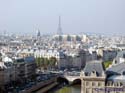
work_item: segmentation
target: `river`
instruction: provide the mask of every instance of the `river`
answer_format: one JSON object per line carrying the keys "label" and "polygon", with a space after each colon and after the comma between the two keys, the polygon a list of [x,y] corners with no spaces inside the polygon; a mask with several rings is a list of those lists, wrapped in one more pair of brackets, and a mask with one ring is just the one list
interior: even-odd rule
{"label": "river", "polygon": [[81,93],[81,89],[80,85],[73,85],[71,86],[66,86],[60,89],[56,90],[52,92],[52,91],[48,93]]}

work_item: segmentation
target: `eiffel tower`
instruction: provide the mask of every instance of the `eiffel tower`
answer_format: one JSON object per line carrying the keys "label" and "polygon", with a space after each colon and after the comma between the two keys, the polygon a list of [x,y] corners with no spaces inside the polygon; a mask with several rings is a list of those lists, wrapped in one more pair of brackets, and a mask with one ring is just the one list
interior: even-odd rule
{"label": "eiffel tower", "polygon": [[57,35],[63,35],[62,29],[61,26],[61,17],[59,15],[59,22],[58,26]]}

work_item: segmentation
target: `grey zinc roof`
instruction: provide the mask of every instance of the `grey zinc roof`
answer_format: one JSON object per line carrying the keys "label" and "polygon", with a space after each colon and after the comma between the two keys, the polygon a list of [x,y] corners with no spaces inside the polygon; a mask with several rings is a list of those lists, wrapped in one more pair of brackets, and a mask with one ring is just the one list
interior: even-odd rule
{"label": "grey zinc roof", "polygon": [[125,63],[122,63],[118,64],[114,66],[110,67],[112,68],[107,69],[106,73],[109,75],[110,74],[117,74],[115,75],[119,74],[118,75],[123,73],[125,70]]}
{"label": "grey zinc roof", "polygon": [[121,63],[119,61],[119,58],[124,58],[125,56],[125,50],[121,51],[120,50],[117,54],[116,59],[117,63]]}
{"label": "grey zinc roof", "polygon": [[97,76],[101,76],[104,71],[104,67],[102,63],[102,61],[91,61],[93,62],[88,62],[85,67],[84,70],[84,71],[86,75],[90,75],[92,73],[90,72],[96,71],[97,75]]}
{"label": "grey zinc roof", "polygon": [[111,76],[106,80],[111,81],[115,82],[113,83],[115,84],[119,82],[124,86],[125,86],[125,76],[123,75],[113,75]]}
{"label": "grey zinc roof", "polygon": [[119,51],[117,55],[117,57],[123,57],[123,54],[125,54],[125,51]]}

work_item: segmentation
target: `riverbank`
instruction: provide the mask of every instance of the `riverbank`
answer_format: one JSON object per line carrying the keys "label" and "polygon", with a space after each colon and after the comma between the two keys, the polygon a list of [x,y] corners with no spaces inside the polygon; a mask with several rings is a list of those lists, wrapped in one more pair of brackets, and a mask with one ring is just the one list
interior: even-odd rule
{"label": "riverbank", "polygon": [[46,93],[81,93],[81,85],[79,84],[77,85],[73,85],[65,86],[61,88],[58,88],[57,90],[57,88],[52,90]]}
{"label": "riverbank", "polygon": [[47,86],[41,89],[34,93],[44,93],[48,91],[59,84],[57,82],[56,83],[55,81],[54,83]]}
{"label": "riverbank", "polygon": [[56,78],[57,77],[53,78],[49,80],[47,80],[43,82],[38,83],[29,89],[27,89],[23,91],[19,92],[20,93],[33,93],[31,92],[36,93],[38,93],[36,92],[40,93],[37,91],[43,90],[43,92],[39,92],[42,93],[44,93],[52,88],[56,86],[57,82],[56,84]]}
{"label": "riverbank", "polygon": [[[70,85],[66,83],[67,82],[60,80],[62,81],[58,81],[57,78],[58,77],[53,77],[55,78],[50,78],[52,79],[48,80],[41,82],[38,83],[29,89],[27,89],[24,91],[18,93],[80,93],[81,90],[80,87],[81,89],[80,84],[76,86],[80,86],[78,87],[75,86],[77,85]],[[73,92],[76,91],[77,90],[77,92]]]}

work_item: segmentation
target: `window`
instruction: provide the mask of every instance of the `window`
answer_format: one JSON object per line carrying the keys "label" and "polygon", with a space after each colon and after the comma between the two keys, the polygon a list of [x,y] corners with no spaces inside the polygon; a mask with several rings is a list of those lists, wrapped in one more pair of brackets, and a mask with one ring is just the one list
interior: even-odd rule
{"label": "window", "polygon": [[86,93],[90,93],[88,88],[87,90],[86,88]]}
{"label": "window", "polygon": [[121,81],[120,84],[121,87],[123,85]]}
{"label": "window", "polygon": [[115,64],[117,64],[117,61],[115,59]]}
{"label": "window", "polygon": [[94,82],[92,82],[92,86],[95,86],[97,84]]}
{"label": "window", "polygon": [[86,82],[86,86],[89,86],[89,82]]}
{"label": "window", "polygon": [[123,54],[123,58],[125,58],[125,54]]}
{"label": "window", "polygon": [[98,82],[98,86],[101,86],[101,82]]}
{"label": "window", "polygon": [[125,75],[125,71],[124,70],[122,74]]}

